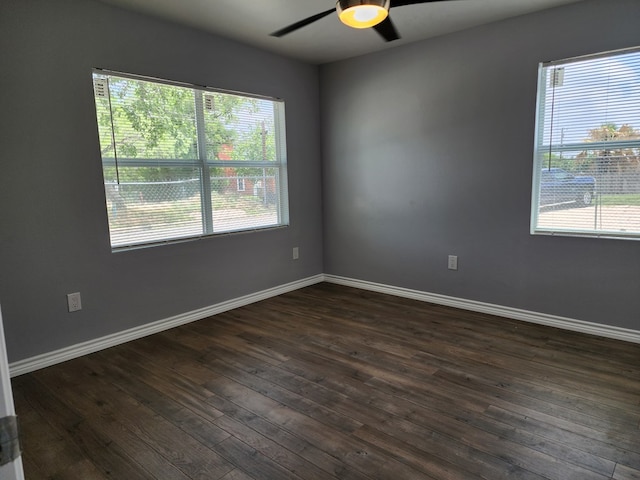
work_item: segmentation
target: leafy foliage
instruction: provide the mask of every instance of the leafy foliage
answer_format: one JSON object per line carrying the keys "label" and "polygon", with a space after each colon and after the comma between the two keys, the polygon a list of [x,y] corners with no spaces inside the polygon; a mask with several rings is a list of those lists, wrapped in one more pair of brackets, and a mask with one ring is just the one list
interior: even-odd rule
{"label": "leafy foliage", "polygon": [[640,148],[634,148],[628,145],[616,145],[615,142],[626,141],[640,141],[640,131],[627,124],[618,127],[614,124],[604,124],[597,128],[589,130],[588,138],[584,141],[588,143],[607,142],[612,142],[611,147],[599,147],[579,153],[576,157],[576,165],[585,171],[597,176],[600,183],[600,190],[606,193],[634,193],[640,191]]}
{"label": "leafy foliage", "polygon": [[[239,161],[276,161],[276,153],[275,136],[268,133],[273,131],[274,127],[272,122],[263,121],[252,129],[243,133],[237,141],[232,152],[232,159]],[[263,168],[236,168],[237,174],[241,176],[256,176],[263,175]]]}
{"label": "leafy foliage", "polygon": [[[614,143],[610,148],[600,148],[591,150],[587,150],[577,155],[576,160],[588,167],[604,168],[608,169],[612,168],[621,167],[625,164],[640,166],[640,149],[636,148],[624,147],[617,147]],[[612,142],[630,140],[640,140],[640,132],[629,125],[625,124],[618,128],[615,124],[604,124],[597,128],[589,130],[588,136],[585,140],[586,143]]]}

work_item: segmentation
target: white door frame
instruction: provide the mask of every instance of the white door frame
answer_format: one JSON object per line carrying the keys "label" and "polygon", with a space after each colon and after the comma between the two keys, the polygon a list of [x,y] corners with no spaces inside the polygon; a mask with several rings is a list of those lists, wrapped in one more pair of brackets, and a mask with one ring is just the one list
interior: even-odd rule
{"label": "white door frame", "polygon": [[[11,416],[15,416],[15,412],[11,387],[8,361],[2,319],[2,315],[0,310],[0,418]],[[0,466],[0,478],[4,480],[24,480],[23,467],[21,457],[18,457],[16,460],[3,466]]]}

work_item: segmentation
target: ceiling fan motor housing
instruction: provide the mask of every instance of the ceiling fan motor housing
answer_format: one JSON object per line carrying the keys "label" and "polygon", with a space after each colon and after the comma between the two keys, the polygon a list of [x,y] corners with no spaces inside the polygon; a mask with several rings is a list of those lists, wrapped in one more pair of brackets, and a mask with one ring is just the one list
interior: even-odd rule
{"label": "ceiling fan motor housing", "polygon": [[371,6],[376,6],[384,8],[388,11],[390,0],[338,0],[336,3],[336,7],[342,10],[345,10],[352,7],[361,5],[364,6],[370,5]]}

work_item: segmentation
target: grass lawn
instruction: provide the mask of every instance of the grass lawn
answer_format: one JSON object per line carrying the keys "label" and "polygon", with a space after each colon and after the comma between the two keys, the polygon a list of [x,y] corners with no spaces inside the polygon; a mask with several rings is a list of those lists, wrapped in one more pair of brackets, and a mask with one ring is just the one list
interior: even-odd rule
{"label": "grass lawn", "polygon": [[601,205],[623,205],[640,206],[640,193],[636,194],[602,194],[600,201],[601,201]]}

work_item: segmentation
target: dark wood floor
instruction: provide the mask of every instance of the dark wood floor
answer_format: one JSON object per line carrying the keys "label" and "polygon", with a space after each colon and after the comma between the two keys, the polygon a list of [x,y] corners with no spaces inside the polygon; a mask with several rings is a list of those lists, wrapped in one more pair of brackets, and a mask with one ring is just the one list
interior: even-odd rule
{"label": "dark wood floor", "polygon": [[640,346],[328,284],[320,284],[13,379],[18,414],[21,422],[26,479],[222,479],[227,480],[350,479],[577,479],[640,479]]}

